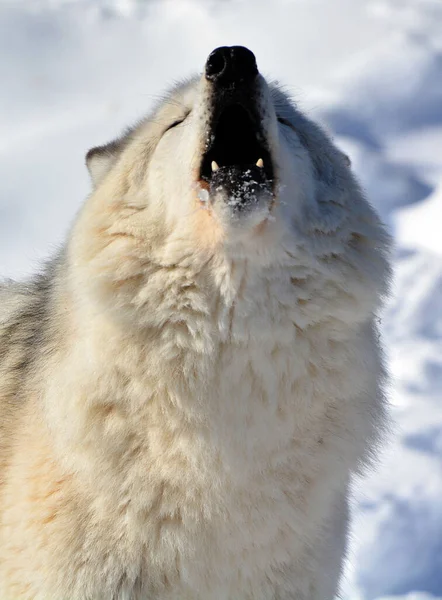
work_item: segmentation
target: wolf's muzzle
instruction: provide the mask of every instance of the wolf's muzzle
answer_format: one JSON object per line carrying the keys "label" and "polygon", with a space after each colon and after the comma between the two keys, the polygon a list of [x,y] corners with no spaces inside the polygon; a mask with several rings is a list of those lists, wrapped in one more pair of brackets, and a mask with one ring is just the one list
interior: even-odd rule
{"label": "wolf's muzzle", "polygon": [[211,190],[225,189],[229,197],[247,199],[247,202],[238,202],[234,205],[239,209],[246,205],[250,207],[263,191],[271,192],[274,187],[274,172],[272,159],[263,125],[262,108],[260,104],[260,85],[259,74],[254,53],[242,46],[218,47],[208,57],[205,68],[205,76],[210,88],[210,118],[208,122],[206,143],[200,167],[200,179],[209,184]]}

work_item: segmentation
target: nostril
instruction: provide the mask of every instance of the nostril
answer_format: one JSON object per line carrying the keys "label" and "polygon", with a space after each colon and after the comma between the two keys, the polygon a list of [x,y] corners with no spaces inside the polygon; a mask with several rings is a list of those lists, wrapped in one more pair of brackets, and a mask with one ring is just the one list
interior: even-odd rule
{"label": "nostril", "polygon": [[240,46],[235,46],[230,49],[231,57],[232,64],[234,65],[236,72],[246,79],[250,79],[256,76],[258,72],[255,55],[251,51],[244,47]]}
{"label": "nostril", "polygon": [[225,71],[227,63],[227,55],[228,47],[221,47],[216,49],[210,54],[206,63],[206,67],[205,72],[206,78],[210,80],[214,80],[218,78]]}

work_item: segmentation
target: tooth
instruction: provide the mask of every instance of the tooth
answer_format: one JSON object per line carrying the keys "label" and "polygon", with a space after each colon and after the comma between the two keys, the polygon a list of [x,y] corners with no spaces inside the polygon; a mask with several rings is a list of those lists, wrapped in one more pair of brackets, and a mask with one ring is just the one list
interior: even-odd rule
{"label": "tooth", "polygon": [[263,168],[264,166],[264,162],[262,158],[259,158],[257,162],[256,161],[256,166],[260,168]]}
{"label": "tooth", "polygon": [[211,167],[212,171],[213,172],[217,171],[219,168],[219,166],[216,161],[212,161],[211,163]]}

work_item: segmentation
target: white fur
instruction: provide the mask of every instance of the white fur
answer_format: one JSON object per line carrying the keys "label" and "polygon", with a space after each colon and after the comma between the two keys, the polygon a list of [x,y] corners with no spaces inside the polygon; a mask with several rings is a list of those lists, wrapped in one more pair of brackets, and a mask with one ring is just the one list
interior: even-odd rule
{"label": "white fur", "polygon": [[[300,114],[276,87],[269,89],[261,79],[261,110],[278,178],[278,195],[271,209],[264,201],[248,214],[237,216],[220,196],[200,203],[195,175],[201,157],[209,98],[206,80],[191,81],[125,138],[121,151],[107,173],[99,169],[97,186],[75,222],[65,256],[54,277],[52,348],[38,363],[22,431],[37,436],[31,460],[18,436],[3,494],[0,534],[0,595],[2,599],[66,600],[331,600],[337,591],[346,544],[348,484],[351,475],[367,463],[384,423],[384,375],[374,317],[386,288],[388,236],[355,182],[346,159],[318,128]],[[48,492],[35,508],[30,492],[32,473]],[[45,528],[35,514],[45,510],[53,517]],[[167,124],[190,112],[182,124],[164,133]],[[277,123],[278,111],[292,126]]]}

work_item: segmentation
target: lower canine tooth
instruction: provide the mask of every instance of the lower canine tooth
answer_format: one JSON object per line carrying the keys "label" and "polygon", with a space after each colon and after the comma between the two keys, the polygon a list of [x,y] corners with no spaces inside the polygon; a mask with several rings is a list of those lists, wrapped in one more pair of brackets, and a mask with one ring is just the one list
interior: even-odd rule
{"label": "lower canine tooth", "polygon": [[262,158],[259,158],[257,162],[256,161],[256,166],[260,168],[263,168],[264,167],[264,163]]}
{"label": "lower canine tooth", "polygon": [[217,171],[219,168],[218,163],[217,165],[216,161],[212,161],[211,163],[211,167],[212,171],[213,172]]}

